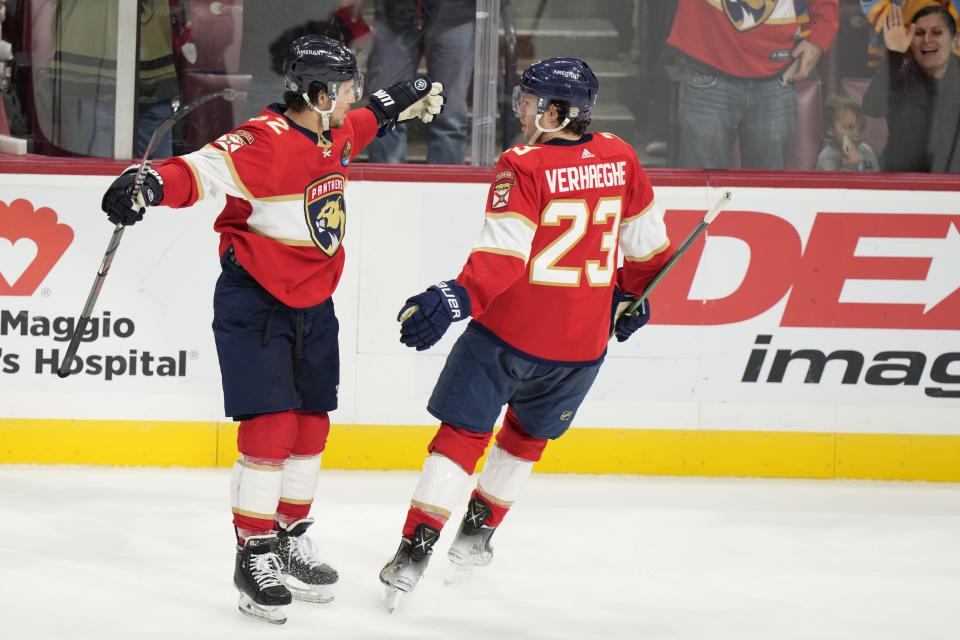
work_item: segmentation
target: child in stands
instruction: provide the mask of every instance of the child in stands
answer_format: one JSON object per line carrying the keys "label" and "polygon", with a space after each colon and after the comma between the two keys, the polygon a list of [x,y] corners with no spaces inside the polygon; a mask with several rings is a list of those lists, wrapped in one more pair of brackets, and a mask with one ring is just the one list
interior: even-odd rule
{"label": "child in stands", "polygon": [[828,125],[826,132],[826,143],[817,160],[816,169],[834,171],[879,171],[879,163],[875,152],[863,139],[866,121],[862,106],[858,98],[846,92],[830,95],[826,104],[826,121]]}

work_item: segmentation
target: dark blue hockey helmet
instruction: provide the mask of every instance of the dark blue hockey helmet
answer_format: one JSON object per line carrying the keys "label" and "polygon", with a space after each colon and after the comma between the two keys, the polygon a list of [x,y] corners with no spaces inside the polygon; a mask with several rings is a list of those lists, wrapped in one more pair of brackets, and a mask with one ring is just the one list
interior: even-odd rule
{"label": "dark blue hockey helmet", "polygon": [[311,83],[317,82],[325,84],[327,95],[335,101],[340,85],[352,79],[355,81],[354,90],[358,100],[362,94],[363,76],[359,71],[355,55],[339,41],[321,35],[307,35],[296,39],[288,47],[283,64],[284,85],[289,90],[301,95],[307,93]]}
{"label": "dark blue hockey helmet", "polygon": [[522,73],[519,84],[514,87],[513,97],[514,107],[518,112],[523,100],[522,94],[532,94],[538,98],[538,114],[544,113],[552,102],[564,103],[568,108],[566,115],[572,122],[590,121],[592,109],[596,101],[598,89],[598,80],[586,62],[578,58],[550,58],[533,64]]}

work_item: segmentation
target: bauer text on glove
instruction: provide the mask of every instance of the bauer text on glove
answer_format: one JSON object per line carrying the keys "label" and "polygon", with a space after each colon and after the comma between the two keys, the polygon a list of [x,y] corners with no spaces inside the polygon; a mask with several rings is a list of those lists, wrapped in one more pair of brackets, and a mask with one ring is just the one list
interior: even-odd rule
{"label": "bauer text on glove", "polygon": [[432,285],[424,292],[408,299],[398,315],[398,319],[401,323],[401,343],[421,351],[430,347],[440,340],[452,322],[469,318],[471,309],[470,297],[466,289],[451,279]]}
{"label": "bauer text on glove", "polygon": [[115,224],[132,225],[143,219],[146,207],[154,205],[161,201],[163,197],[163,182],[161,176],[152,168],[145,169],[143,176],[143,182],[138,193],[131,195],[139,165],[133,165],[116,178],[104,194],[102,201],[102,210],[107,213],[109,221]]}

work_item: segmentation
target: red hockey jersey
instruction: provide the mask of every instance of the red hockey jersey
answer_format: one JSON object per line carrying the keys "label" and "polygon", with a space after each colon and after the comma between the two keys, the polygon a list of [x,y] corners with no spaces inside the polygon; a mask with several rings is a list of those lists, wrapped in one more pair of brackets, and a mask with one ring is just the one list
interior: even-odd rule
{"label": "red hockey jersey", "polygon": [[538,360],[563,363],[588,363],[603,357],[608,340],[613,287],[616,282],[619,251],[625,256],[621,287],[639,294],[668,257],[668,240],[662,212],[654,201],[652,187],[631,146],[609,133],[587,134],[577,141],[554,139],[545,144],[513,146],[501,155],[488,195],[484,229],[457,281],[469,291],[474,319],[511,347]]}
{"label": "red hockey jersey", "polygon": [[284,105],[274,104],[263,110],[261,114],[193,153],[168,160],[157,168],[164,181],[163,206],[184,207],[212,194],[226,194],[226,204],[213,227],[221,234],[220,249],[221,256],[231,245],[240,264],[270,293],[290,307],[305,308],[319,304],[331,296],[343,271],[344,251],[341,245],[347,220],[344,194],[350,160],[376,136],[377,124],[374,113],[365,107],[348,112],[343,128],[331,129],[332,142],[320,141],[316,133],[302,128],[283,115]]}

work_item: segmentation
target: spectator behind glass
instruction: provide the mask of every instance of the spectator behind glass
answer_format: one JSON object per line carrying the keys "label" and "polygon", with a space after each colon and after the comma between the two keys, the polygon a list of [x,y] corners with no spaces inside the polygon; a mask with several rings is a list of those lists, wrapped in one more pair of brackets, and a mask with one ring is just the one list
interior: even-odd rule
{"label": "spectator behind glass", "polygon": [[877,171],[880,167],[874,150],[863,139],[866,121],[860,101],[854,96],[848,93],[838,93],[830,96],[827,101],[826,118],[828,125],[826,132],[827,143],[819,155],[816,166],[816,170],[841,171]]}
{"label": "spectator behind glass", "polygon": [[[55,48],[50,82],[41,88],[40,102],[48,106],[51,125],[50,140],[54,145],[76,154],[100,157],[113,157],[116,90],[118,3],[114,0],[57,0],[53,6],[53,40]],[[137,116],[133,154],[138,157],[142,155],[157,124],[172,111],[172,99],[178,96],[179,90],[173,55],[169,0],[138,0],[140,31],[140,50]],[[172,156],[172,141],[169,133],[159,143],[156,159]]]}
{"label": "spectator behind glass", "polygon": [[884,151],[881,166],[884,171],[952,173],[960,173],[960,153],[957,149],[960,132],[960,60],[951,52],[957,43],[957,25],[948,12],[937,4],[917,11],[907,29],[900,6],[891,6],[884,25],[884,41],[888,54],[879,67],[864,96],[864,110],[869,115],[887,118],[889,133],[889,141]]}
{"label": "spectator behind glass", "polygon": [[679,0],[677,16],[668,40],[685,58],[679,90],[678,118],[680,132],[679,165],[688,168],[724,169],[729,166],[734,143],[739,139],[742,168],[783,170],[786,166],[796,116],[796,91],[793,83],[807,77],[833,42],[838,26],[838,0],[689,0]]}
{"label": "spectator behind glass", "polygon": [[[860,0],[861,8],[867,20],[872,31],[867,50],[868,54],[868,67],[874,68],[878,66],[887,53],[883,43],[883,25],[892,5],[901,6],[905,24],[913,22],[914,14],[918,11],[929,6],[938,5],[948,10],[956,23],[960,24],[959,0]],[[954,48],[955,54],[960,55],[960,44]]]}
{"label": "spectator behind glass", "polygon": [[[467,124],[467,94],[473,72],[476,2],[470,0],[377,0],[373,29],[374,35],[367,73],[369,86],[386,86],[416,73],[421,58],[425,58],[427,75],[444,86],[444,111],[431,124],[428,131],[427,164],[463,164],[466,152]],[[407,125],[401,124],[392,131],[378,138],[368,147],[370,162],[405,163],[407,159]]]}

